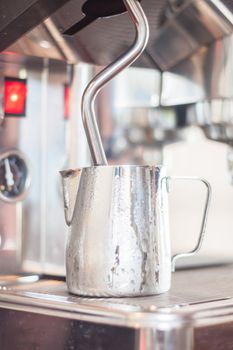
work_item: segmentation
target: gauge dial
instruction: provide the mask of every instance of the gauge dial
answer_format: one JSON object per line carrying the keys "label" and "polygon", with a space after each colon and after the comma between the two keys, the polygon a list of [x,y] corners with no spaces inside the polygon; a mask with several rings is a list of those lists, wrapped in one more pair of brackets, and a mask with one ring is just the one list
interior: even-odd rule
{"label": "gauge dial", "polygon": [[18,151],[13,150],[4,153],[0,155],[0,195],[1,199],[9,202],[13,202],[21,200],[25,197],[28,188],[30,183],[29,168],[26,160],[22,153]]}

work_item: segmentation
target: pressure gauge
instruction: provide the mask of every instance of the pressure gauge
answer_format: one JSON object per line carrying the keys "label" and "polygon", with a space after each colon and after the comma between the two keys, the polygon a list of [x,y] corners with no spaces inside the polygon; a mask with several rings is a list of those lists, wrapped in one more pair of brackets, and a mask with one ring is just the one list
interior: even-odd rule
{"label": "pressure gauge", "polygon": [[7,202],[15,202],[20,201],[24,199],[27,193],[28,189],[30,185],[31,179],[28,162],[25,157],[20,151],[16,150],[10,150],[0,154],[0,199],[1,199]]}

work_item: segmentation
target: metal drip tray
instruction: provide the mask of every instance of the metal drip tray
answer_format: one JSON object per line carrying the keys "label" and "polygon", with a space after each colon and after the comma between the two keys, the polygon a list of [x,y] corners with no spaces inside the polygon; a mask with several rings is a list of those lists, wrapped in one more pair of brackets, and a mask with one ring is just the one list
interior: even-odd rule
{"label": "metal drip tray", "polygon": [[[50,280],[42,280],[32,283],[9,286],[0,292],[0,338],[1,350],[25,350],[32,342],[38,350],[48,350],[56,344],[56,349],[67,350],[107,350],[112,349],[131,350],[155,350],[224,349],[232,349],[233,343],[233,265],[179,271],[173,275],[172,290],[168,293],[152,297],[135,298],[103,299],[81,298],[67,294],[65,282]],[[14,337],[9,336],[14,333]]]}

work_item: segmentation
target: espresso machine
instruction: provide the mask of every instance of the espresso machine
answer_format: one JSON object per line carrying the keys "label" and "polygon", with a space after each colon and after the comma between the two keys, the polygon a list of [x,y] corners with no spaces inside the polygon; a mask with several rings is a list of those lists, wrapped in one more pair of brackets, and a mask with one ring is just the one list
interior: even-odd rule
{"label": "espresso machine", "polygon": [[[91,165],[91,157],[82,123],[81,104],[83,92],[90,80],[121,55],[132,45],[135,33],[127,12],[117,14],[115,9],[117,1],[108,6],[108,12],[103,14],[104,0],[15,1],[14,5],[4,0],[0,6],[0,118],[0,328],[0,349],[5,350],[34,348],[44,350],[55,347],[62,350],[105,350],[110,349],[154,350],[207,349],[230,349],[233,343],[232,332],[232,283],[233,267],[231,210],[233,206],[232,182],[233,164],[232,148],[233,138],[232,126],[233,38],[233,4],[231,0],[144,0],[140,2],[149,22],[150,38],[144,52],[136,62],[113,79],[101,90],[95,103],[98,125],[109,164],[165,164],[171,175],[194,175],[206,178],[212,184],[213,196],[205,240],[199,255],[191,260],[183,259],[174,275],[171,292],[156,297],[100,299],[76,297],[68,294],[65,283],[64,253],[68,231],[64,220],[62,192],[59,170]],[[172,248],[174,254],[188,250],[194,245],[200,224],[203,198],[199,186],[180,188],[177,183],[172,190],[170,201]]]}

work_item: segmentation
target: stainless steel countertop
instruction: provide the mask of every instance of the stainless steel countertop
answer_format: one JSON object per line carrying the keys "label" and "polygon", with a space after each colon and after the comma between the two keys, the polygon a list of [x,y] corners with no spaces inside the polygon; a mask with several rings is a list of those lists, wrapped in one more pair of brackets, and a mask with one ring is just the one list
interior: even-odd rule
{"label": "stainless steel countertop", "polygon": [[73,319],[135,328],[150,328],[159,327],[163,329],[166,328],[189,326],[196,327],[214,325],[231,322],[233,321],[233,265],[226,265],[224,266],[199,268],[187,270],[179,271],[173,274],[172,289],[167,293],[151,297],[135,298],[123,298],[115,299],[111,298],[99,299],[78,297],[68,294],[65,283],[60,281],[44,279],[36,281],[36,277],[21,280],[20,284],[15,284],[14,278],[0,276],[0,308],[25,311],[42,314],[51,315]]}

